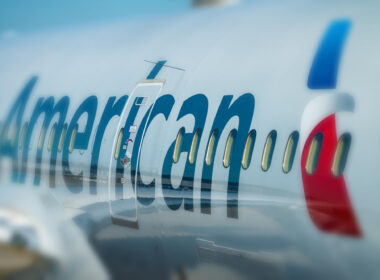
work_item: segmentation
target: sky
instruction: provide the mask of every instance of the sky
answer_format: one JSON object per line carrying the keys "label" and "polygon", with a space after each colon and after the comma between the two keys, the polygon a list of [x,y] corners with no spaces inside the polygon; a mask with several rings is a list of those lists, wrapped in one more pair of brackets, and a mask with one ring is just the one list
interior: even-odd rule
{"label": "sky", "polygon": [[23,34],[56,28],[63,28],[67,26],[74,26],[86,24],[91,24],[92,22],[109,21],[133,17],[138,17],[139,15],[169,13],[185,11],[191,8],[191,0],[0,0],[0,36],[8,37]]}

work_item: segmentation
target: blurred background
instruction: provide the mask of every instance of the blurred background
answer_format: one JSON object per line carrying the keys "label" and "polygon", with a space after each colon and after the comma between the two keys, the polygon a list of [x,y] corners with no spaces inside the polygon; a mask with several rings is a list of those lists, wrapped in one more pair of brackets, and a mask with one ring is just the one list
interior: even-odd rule
{"label": "blurred background", "polygon": [[4,0],[0,2],[0,38],[5,39],[36,32],[45,31],[52,29],[72,27],[74,26],[91,24],[95,22],[99,23],[134,17],[145,16],[150,13],[153,16],[163,13],[176,13],[185,11],[191,8],[192,4],[192,0],[139,0],[135,1],[129,0],[96,1],[90,0],[67,0],[63,1],[53,0],[37,0],[33,1],[27,0]]}

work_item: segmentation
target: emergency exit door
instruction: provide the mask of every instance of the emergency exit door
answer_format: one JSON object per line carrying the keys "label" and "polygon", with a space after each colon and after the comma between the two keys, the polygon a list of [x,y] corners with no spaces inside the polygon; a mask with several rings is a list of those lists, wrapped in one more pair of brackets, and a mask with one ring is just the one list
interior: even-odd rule
{"label": "emergency exit door", "polygon": [[[131,169],[134,161],[138,166],[143,140],[135,142],[137,133],[143,129],[142,135],[145,135],[146,125],[155,103],[163,88],[164,82],[160,80],[146,80],[139,83],[134,89],[128,99],[122,113],[114,138],[112,150],[113,152],[109,166],[108,186],[109,192],[109,204],[111,216],[113,222],[130,227],[138,228],[138,205],[136,193],[137,172],[131,176]],[[138,148],[138,153],[132,153]]]}

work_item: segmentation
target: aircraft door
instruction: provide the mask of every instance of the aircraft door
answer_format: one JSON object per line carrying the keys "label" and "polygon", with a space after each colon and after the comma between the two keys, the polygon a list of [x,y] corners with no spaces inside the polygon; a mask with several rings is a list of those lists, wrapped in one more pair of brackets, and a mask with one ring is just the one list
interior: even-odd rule
{"label": "aircraft door", "polygon": [[[110,160],[108,182],[110,214],[113,222],[130,227],[138,228],[138,208],[136,190],[137,173],[130,169],[138,170],[139,160],[143,138],[136,139],[139,131],[143,131],[142,135],[145,135],[146,125],[153,108],[156,100],[160,94],[164,84],[163,80],[146,80],[136,85],[128,99],[122,113],[114,138],[112,150],[113,154]],[[137,167],[132,165],[137,163]],[[138,153],[134,152],[137,148]]]}

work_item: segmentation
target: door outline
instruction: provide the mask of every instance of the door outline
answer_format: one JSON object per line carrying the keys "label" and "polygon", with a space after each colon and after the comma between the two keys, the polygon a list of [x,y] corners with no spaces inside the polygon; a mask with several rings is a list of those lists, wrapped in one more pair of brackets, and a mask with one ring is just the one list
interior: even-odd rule
{"label": "door outline", "polygon": [[[166,80],[158,79],[154,79],[152,80],[143,80],[138,83],[134,88],[129,96],[121,114],[119,120],[114,138],[111,152],[110,157],[108,175],[108,198],[109,210],[112,222],[112,223],[120,225],[138,229],[139,228],[138,217],[138,206],[136,184],[137,186],[137,172],[136,172],[134,181],[136,185],[132,185],[133,193],[133,198],[135,206],[134,208],[135,212],[135,219],[130,219],[113,213],[112,207],[111,188],[113,187],[112,182],[112,173],[114,168],[113,161],[113,155],[117,146],[118,134],[122,126],[124,115],[125,117],[130,104],[134,98],[136,90],[141,87],[154,86],[160,86],[160,87],[152,103],[152,108],[149,113],[147,120],[149,120],[154,107],[157,100],[160,96]],[[136,170],[138,170],[140,164],[139,160],[142,146],[144,140],[144,135],[139,143]],[[143,135],[145,134],[148,122],[146,122],[144,126]],[[144,104],[139,106],[145,106]]]}

